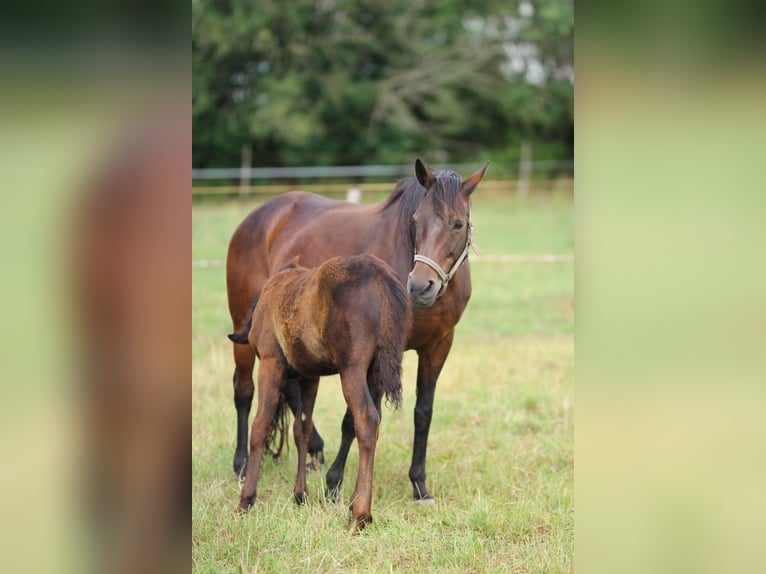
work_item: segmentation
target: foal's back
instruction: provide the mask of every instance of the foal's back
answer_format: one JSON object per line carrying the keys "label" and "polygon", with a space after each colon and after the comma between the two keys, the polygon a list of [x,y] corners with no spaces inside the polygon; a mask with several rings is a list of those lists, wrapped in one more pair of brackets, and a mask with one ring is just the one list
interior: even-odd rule
{"label": "foal's back", "polygon": [[371,254],[331,258],[316,268],[309,269],[293,266],[277,273],[264,286],[254,317],[254,327],[265,332],[256,342],[256,348],[269,344],[269,331],[292,368],[307,376],[317,376],[333,374],[351,366],[368,367],[380,349],[384,347],[401,355],[410,321],[410,312],[407,294],[398,276],[386,263]]}

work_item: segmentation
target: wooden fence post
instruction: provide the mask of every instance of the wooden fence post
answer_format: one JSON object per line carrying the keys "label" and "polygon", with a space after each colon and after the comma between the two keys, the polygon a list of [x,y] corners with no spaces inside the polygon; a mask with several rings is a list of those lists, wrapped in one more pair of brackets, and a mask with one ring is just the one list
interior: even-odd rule
{"label": "wooden fence post", "polygon": [[240,194],[246,193],[249,189],[251,177],[252,155],[252,147],[250,143],[246,143],[242,145],[240,175]]}
{"label": "wooden fence post", "polygon": [[532,169],[532,143],[528,140],[523,140],[521,144],[521,150],[519,166],[519,174],[517,190],[518,197],[525,198],[528,196]]}

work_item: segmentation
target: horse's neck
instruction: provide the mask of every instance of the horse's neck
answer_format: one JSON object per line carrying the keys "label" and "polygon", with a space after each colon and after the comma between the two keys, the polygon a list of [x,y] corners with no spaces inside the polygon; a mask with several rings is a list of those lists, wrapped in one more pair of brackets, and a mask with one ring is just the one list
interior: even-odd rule
{"label": "horse's neck", "polygon": [[409,217],[402,212],[402,207],[397,201],[387,206],[379,205],[378,209],[370,214],[378,220],[368,228],[374,229],[374,241],[384,253],[388,253],[389,257],[380,257],[394,266],[398,258],[408,262],[412,259],[414,252],[412,245],[409,226],[404,223],[409,221]]}

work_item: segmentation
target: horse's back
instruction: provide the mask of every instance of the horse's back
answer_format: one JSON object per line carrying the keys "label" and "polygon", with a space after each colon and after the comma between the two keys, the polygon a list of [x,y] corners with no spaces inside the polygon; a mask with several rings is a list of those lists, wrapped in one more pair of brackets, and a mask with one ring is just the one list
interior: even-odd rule
{"label": "horse's back", "polygon": [[307,192],[295,191],[276,196],[250,212],[235,230],[230,241],[227,257],[227,290],[230,312],[236,328],[245,321],[252,302],[276,267],[283,262],[274,257],[273,250],[283,244],[285,237],[296,236],[302,227],[316,215],[342,202],[340,202]]}

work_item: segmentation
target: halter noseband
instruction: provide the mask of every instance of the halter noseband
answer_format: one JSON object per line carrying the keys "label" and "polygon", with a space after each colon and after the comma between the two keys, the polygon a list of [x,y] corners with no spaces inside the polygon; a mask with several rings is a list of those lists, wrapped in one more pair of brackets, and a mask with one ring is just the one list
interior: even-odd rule
{"label": "halter noseband", "polygon": [[473,226],[471,218],[470,206],[468,212],[468,227],[466,243],[463,251],[448,272],[445,272],[437,262],[426,256],[417,254],[416,248],[413,260],[414,263],[421,262],[432,268],[438,275],[442,283],[439,291],[436,296],[438,299],[446,290],[449,282],[468,257],[470,249],[473,247],[474,251],[478,253],[476,246],[472,242],[472,238]]}

